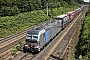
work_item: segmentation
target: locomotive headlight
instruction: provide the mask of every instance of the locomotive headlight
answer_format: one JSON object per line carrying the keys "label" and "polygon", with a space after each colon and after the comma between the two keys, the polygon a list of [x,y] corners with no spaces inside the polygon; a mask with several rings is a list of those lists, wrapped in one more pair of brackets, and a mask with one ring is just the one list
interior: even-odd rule
{"label": "locomotive headlight", "polygon": [[30,45],[25,45],[25,47],[28,47]]}
{"label": "locomotive headlight", "polygon": [[35,46],[35,48],[39,48],[39,46]]}
{"label": "locomotive headlight", "polygon": [[26,38],[27,39],[29,39],[27,35]]}

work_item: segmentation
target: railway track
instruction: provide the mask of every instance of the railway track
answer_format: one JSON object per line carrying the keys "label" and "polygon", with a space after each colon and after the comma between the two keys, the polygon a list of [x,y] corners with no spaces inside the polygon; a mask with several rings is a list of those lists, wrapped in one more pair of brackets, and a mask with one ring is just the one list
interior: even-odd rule
{"label": "railway track", "polygon": [[24,57],[19,60],[31,60],[38,54],[33,53],[35,54],[27,53]]}
{"label": "railway track", "polygon": [[39,53],[24,53],[20,54],[19,56],[17,56],[13,59],[11,60],[31,60]]}
{"label": "railway track", "polygon": [[[39,53],[34,59],[31,60],[59,60],[62,59],[65,56],[65,54],[69,45],[75,37],[74,36],[75,36],[76,32],[80,24],[79,24],[81,20],[83,18],[83,15],[85,13],[85,10],[82,12],[76,17],[75,20],[70,24],[70,26],[67,27],[63,34],[63,32],[60,32],[60,36],[59,37],[61,38],[58,40],[57,36],[49,45],[49,46],[47,46],[44,50]],[[77,28],[75,29],[75,28]],[[74,26],[74,27],[73,26]],[[74,37],[74,38],[73,37]],[[56,54],[56,55],[55,55]]]}
{"label": "railway track", "polygon": [[[74,45],[72,44],[74,42],[74,40],[77,40],[78,34],[77,32],[79,31],[79,27],[80,27],[81,21],[83,16],[81,17],[81,15],[80,15],[80,18],[76,22],[73,27],[70,30],[65,37],[60,43],[57,48],[54,50],[54,52],[47,58],[47,60],[60,60],[61,59],[61,60],[67,60],[68,54],[70,53],[68,51],[71,47],[69,46]],[[71,44],[71,45],[70,44]]]}
{"label": "railway track", "polygon": [[[59,37],[57,37],[52,42],[48,44],[48,46],[38,54],[36,55],[36,57],[31,54],[29,54],[28,53],[25,56],[22,56],[22,58],[17,60],[59,60],[64,57],[65,54],[69,45],[69,43],[73,42],[71,40],[72,40],[72,38],[75,39],[75,37],[73,38],[73,36],[75,36],[77,30],[80,24],[79,24],[81,22],[81,20],[78,20],[81,19],[79,18],[83,13],[80,14],[77,18],[75,18],[76,21],[71,23],[65,30],[60,32]],[[57,43],[58,42],[59,37],[62,37],[61,39],[63,39],[59,41],[60,43]],[[68,29],[71,26],[71,29],[69,29],[69,31],[67,31]],[[65,36],[63,38],[62,35],[64,34]],[[58,45],[55,45],[55,44],[58,44]],[[65,35],[64,32],[66,33]],[[77,22],[75,23],[75,22]],[[72,25],[72,24],[74,24]],[[74,27],[73,26],[74,25]],[[75,28],[77,28],[75,29]],[[74,32],[72,33],[72,32]],[[66,34],[68,34],[66,35]],[[73,35],[71,36],[71,35]],[[79,18],[79,19],[78,19]],[[72,26],[71,25],[72,25]],[[73,28],[72,27],[73,27]],[[77,36],[78,37],[78,36]],[[53,47],[54,46],[54,47]],[[52,48],[51,47],[52,47]],[[28,56],[28,57],[27,57]],[[22,59],[23,58],[23,59]]]}
{"label": "railway track", "polygon": [[[74,27],[73,27],[71,32],[72,32],[72,34],[70,34],[70,35],[72,35],[68,42],[66,47],[65,50],[63,51],[63,54],[59,55],[60,58],[64,60],[67,60],[68,59],[68,55],[70,53],[70,49],[72,49],[74,45],[75,40],[77,40],[79,35],[79,30],[80,30],[80,28],[83,21],[82,21],[85,16],[85,15],[83,15],[85,13],[85,9],[84,12],[82,12],[82,14],[80,15],[80,18],[77,20],[77,22],[75,23]],[[69,34],[69,33],[68,34]],[[68,36],[69,36],[69,35]]]}
{"label": "railway track", "polygon": [[[2,53],[8,50],[17,44],[21,41],[24,41],[25,39],[25,38],[27,31],[28,31],[34,27],[36,27],[36,25],[34,26],[33,26],[30,28],[26,30],[13,34],[4,38],[0,39],[0,55],[2,55]],[[43,24],[41,23],[39,24],[38,25],[39,25]],[[47,21],[43,23],[49,22]]]}
{"label": "railway track", "polygon": [[[25,59],[25,60],[30,60],[30,59],[33,60],[34,59],[34,60],[43,60],[44,58],[45,60],[49,59],[49,58],[54,51],[54,49],[59,49],[55,47],[59,45],[59,43],[57,43],[57,40],[56,39],[59,39],[59,37],[57,38],[57,37],[50,44],[48,44],[48,46],[43,50],[38,55],[36,54],[36,55],[33,55],[33,54],[29,54],[30,53],[22,54],[24,56],[20,58],[20,60],[24,60]],[[23,40],[26,40],[24,39],[27,31],[31,29],[28,29],[22,32],[20,32],[4,38],[6,38],[0,39],[0,55],[2,53],[13,47],[14,46],[19,42],[18,40],[23,39]],[[61,42],[61,41],[64,37],[61,36],[64,34],[65,35],[66,33],[69,33],[65,31],[69,28],[69,26],[66,28],[66,30],[63,31],[63,32],[60,32],[60,35],[59,36],[61,37],[61,40],[59,42]],[[65,44],[63,42],[62,44],[64,48],[65,49],[64,45],[66,46],[66,44],[69,42],[67,41],[67,43],[65,43]],[[48,50],[49,48],[51,48],[51,50]],[[65,39],[64,42],[66,42]],[[58,44],[58,45],[55,45],[55,44]],[[74,24],[74,23],[72,22]],[[52,48],[51,47],[52,46]],[[53,48],[55,48],[53,49]],[[53,50],[51,51],[51,50]],[[48,53],[48,52],[50,52]],[[45,57],[45,56],[47,56]],[[31,57],[29,58],[29,57]],[[77,19],[77,18],[76,18]],[[70,25],[71,25],[71,24]],[[35,26],[34,26],[35,27]],[[33,28],[33,27],[32,27]],[[65,33],[64,32],[65,32]],[[55,41],[56,40],[56,41]],[[51,44],[51,45],[50,45]],[[64,45],[63,45],[64,44]],[[53,47],[54,46],[54,47]],[[43,53],[44,52],[44,53]],[[37,55],[37,56],[36,55]],[[35,56],[36,56],[36,57]]]}
{"label": "railway track", "polygon": [[[80,16],[77,16],[73,22],[66,28],[65,29],[65,30],[60,32],[60,34],[57,34],[59,35],[55,37],[53,41],[52,39],[52,42],[49,43],[48,46],[43,49],[39,54],[35,55],[31,54],[32,53],[28,54],[27,52],[27,54],[22,56],[21,59],[16,59],[19,60],[58,60],[63,59],[64,56],[67,60],[66,56],[67,58],[67,54],[70,52],[67,53],[68,48],[69,49],[71,42],[73,44],[72,40],[76,40],[77,36],[78,37],[77,33],[78,35],[78,30],[80,29],[78,29],[81,24],[82,23],[80,23],[83,17],[82,15],[86,12],[80,12],[82,13],[78,15]],[[59,42],[58,40],[59,38]]]}
{"label": "railway track", "polygon": [[6,51],[16,45],[19,41],[17,41],[25,37],[25,35],[27,31],[26,29],[25,31],[14,34],[4,38],[0,40],[0,54]]}

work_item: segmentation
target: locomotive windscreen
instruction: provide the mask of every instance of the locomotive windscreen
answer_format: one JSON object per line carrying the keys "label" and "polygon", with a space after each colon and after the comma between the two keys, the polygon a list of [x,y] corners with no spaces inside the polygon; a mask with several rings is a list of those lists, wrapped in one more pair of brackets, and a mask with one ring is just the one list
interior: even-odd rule
{"label": "locomotive windscreen", "polygon": [[56,18],[56,20],[63,20],[63,18]]}
{"label": "locomotive windscreen", "polygon": [[38,35],[39,31],[37,30],[30,30],[30,32],[29,30],[27,34],[34,35]]}

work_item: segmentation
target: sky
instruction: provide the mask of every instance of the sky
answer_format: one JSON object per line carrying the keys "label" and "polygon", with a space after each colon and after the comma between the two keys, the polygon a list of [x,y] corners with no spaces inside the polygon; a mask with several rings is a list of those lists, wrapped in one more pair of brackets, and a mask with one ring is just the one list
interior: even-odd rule
{"label": "sky", "polygon": [[84,0],[84,2],[89,2],[89,0]]}

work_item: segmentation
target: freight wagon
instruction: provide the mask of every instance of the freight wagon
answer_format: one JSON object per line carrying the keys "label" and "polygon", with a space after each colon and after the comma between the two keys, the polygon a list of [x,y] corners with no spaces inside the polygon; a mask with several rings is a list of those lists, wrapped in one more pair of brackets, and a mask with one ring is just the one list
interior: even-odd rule
{"label": "freight wagon", "polygon": [[73,17],[73,12],[67,12],[67,14],[69,22],[71,22],[73,20],[74,16]]}

